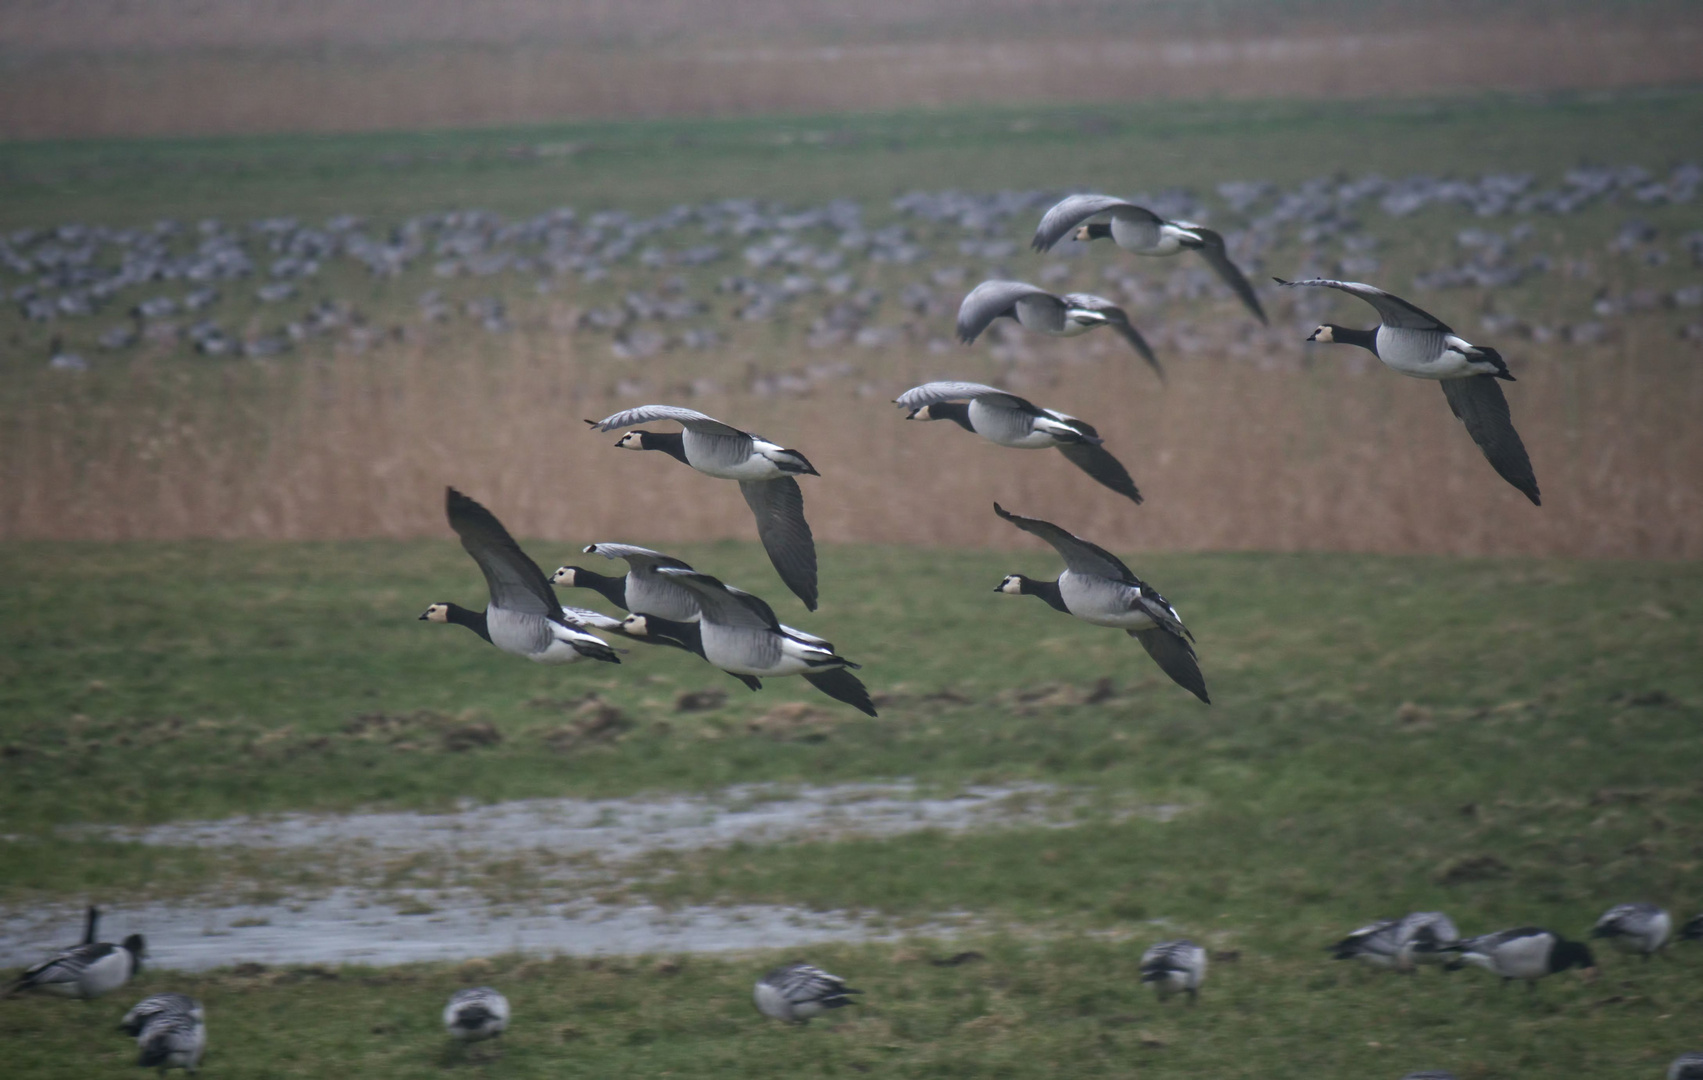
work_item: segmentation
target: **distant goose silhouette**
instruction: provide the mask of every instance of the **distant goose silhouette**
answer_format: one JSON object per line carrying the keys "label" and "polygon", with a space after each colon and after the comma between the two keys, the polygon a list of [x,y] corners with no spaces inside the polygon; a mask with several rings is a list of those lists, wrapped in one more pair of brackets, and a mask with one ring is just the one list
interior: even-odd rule
{"label": "distant goose silhouette", "polygon": [[1096,428],[1086,422],[1055,410],[1041,408],[1018,396],[993,387],[967,382],[939,381],[912,388],[895,399],[895,403],[909,410],[907,419],[925,421],[948,420],[1001,446],[1020,448],[1054,448],[1099,483],[1139,504],[1143,498],[1123,465],[1105,449]]}
{"label": "distant goose silhouette", "polygon": [[1342,291],[1363,299],[1377,311],[1382,323],[1372,330],[1357,330],[1330,324],[1319,325],[1308,341],[1354,345],[1368,349],[1395,372],[1439,382],[1452,410],[1498,474],[1535,504],[1541,504],[1539,489],[1523,442],[1512,424],[1508,403],[1496,380],[1514,380],[1498,351],[1468,343],[1435,317],[1399,297],[1367,284],[1321,279],[1290,281],[1274,279],[1284,287],[1323,287]]}
{"label": "distant goose silhouette", "polygon": [[523,552],[495,516],[477,502],[450,487],[446,491],[446,513],[463,546],[479,566],[487,582],[490,599],[486,610],[476,612],[448,602],[433,603],[419,618],[426,621],[461,624],[505,652],[539,663],[564,664],[588,658],[619,664],[620,659],[605,641],[576,627],[564,611],[540,568]]}
{"label": "distant goose silhouette", "polygon": [[820,474],[802,454],[691,409],[662,405],[647,405],[619,412],[599,421],[586,421],[598,432],[652,421],[672,421],[683,425],[681,434],[630,430],[617,441],[619,448],[661,451],[709,476],[736,481],[757,522],[760,540],[782,581],[813,611],[818,606],[816,553],[810,528],[804,516],[802,494],[794,476]]}
{"label": "distant goose silhouette", "polygon": [[1058,337],[1074,337],[1102,326],[1110,326],[1164,379],[1164,372],[1150,346],[1130,321],[1124,310],[1105,298],[1085,293],[1056,295],[1028,283],[998,279],[981,282],[961,301],[956,327],[958,340],[970,344],[998,318],[1008,317],[1030,331]]}
{"label": "distant goose silhouette", "polygon": [[1047,521],[1010,514],[995,502],[994,511],[1001,518],[1053,545],[1067,565],[1055,582],[1038,581],[1019,574],[1008,575],[994,591],[1008,594],[1038,596],[1056,609],[1093,624],[1120,628],[1138,640],[1170,678],[1205,703],[1211,703],[1191,642],[1193,638],[1172,606],[1153,588],[1140,580],[1117,557]]}
{"label": "distant goose silhouette", "polygon": [[[1030,245],[1037,251],[1049,251],[1069,233],[1081,242],[1109,238],[1121,249],[1140,256],[1171,256],[1183,251],[1198,251],[1262,325],[1268,321],[1250,282],[1229,257],[1221,234],[1193,223],[1167,220],[1149,209],[1112,196],[1096,194],[1080,194],[1066,197],[1047,211],[1038,226]],[[1105,222],[1084,224],[1101,215],[1108,216]]]}

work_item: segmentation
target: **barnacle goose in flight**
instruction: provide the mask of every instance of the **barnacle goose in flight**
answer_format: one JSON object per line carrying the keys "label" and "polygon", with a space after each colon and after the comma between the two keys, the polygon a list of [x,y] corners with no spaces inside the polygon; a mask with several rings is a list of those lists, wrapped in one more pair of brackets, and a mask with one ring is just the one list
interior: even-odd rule
{"label": "barnacle goose in flight", "polygon": [[1029,283],[994,279],[979,283],[961,302],[956,325],[957,338],[969,345],[998,318],[1009,317],[1029,331],[1057,337],[1074,337],[1101,326],[1110,326],[1163,380],[1164,372],[1150,346],[1130,321],[1125,311],[1106,298],[1084,293],[1055,295]]}
{"label": "barnacle goose in flight", "polygon": [[801,1024],[827,1010],[841,1007],[854,1003],[849,996],[863,991],[847,987],[843,979],[806,963],[796,963],[769,971],[755,985],[753,997],[758,1010],[768,1017]]}

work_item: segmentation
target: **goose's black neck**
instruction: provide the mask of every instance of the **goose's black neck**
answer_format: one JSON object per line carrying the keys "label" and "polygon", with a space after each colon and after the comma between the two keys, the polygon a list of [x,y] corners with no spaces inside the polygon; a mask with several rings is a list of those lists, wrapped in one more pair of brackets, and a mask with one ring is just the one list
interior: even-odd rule
{"label": "goose's black neck", "polygon": [[1333,326],[1331,335],[1333,343],[1359,346],[1377,354],[1376,343],[1376,330],[1364,330]]}
{"label": "goose's black neck", "polygon": [[1063,600],[1057,581],[1039,581],[1024,577],[1020,579],[1021,594],[1036,596],[1042,599],[1052,607],[1067,614],[1071,613]]}
{"label": "goose's black neck", "polygon": [[82,943],[86,945],[95,944],[98,931],[99,911],[96,906],[90,905],[87,910],[86,917],[85,932]]}
{"label": "goose's black neck", "polygon": [[1112,238],[1112,231],[1110,223],[1095,223],[1085,226],[1085,238],[1090,241],[1100,239]]}
{"label": "goose's black neck", "polygon": [[607,576],[575,566],[573,568],[573,586],[592,589],[623,610],[629,610],[625,598],[626,575],[616,576]]}
{"label": "goose's black neck", "polygon": [[678,622],[645,613],[645,625],[648,638],[659,643],[673,645],[701,655],[701,633],[698,624]]}
{"label": "goose's black neck", "polygon": [[491,640],[487,627],[486,612],[482,610],[476,612],[453,603],[446,604],[448,621],[468,628],[490,644]]}
{"label": "goose's black neck", "polygon": [[683,433],[673,433],[641,431],[641,448],[648,450],[658,450],[666,453],[685,464],[690,464],[685,455]]}
{"label": "goose's black neck", "polygon": [[949,420],[954,422],[966,430],[974,433],[974,429],[969,420],[969,403],[955,402],[948,402],[932,405],[929,409],[930,418]]}

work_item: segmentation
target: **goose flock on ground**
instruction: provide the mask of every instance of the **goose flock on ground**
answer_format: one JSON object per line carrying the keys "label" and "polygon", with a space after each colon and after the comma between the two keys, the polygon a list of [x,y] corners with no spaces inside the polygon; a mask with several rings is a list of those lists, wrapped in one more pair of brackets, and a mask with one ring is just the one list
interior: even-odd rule
{"label": "goose flock on ground", "polygon": [[[452,487],[445,490],[447,521],[487,581],[488,603],[479,612],[445,600],[430,604],[419,619],[463,626],[505,653],[537,663],[623,662],[621,652],[597,634],[688,651],[757,691],[765,679],[797,675],[826,695],[874,717],[876,708],[853,663],[828,640],[782,623],[767,601],[671,556],[627,543],[596,541],[582,551],[627,564],[626,574],[605,575],[570,564],[547,576],[488,508]],[[649,403],[586,422],[595,433],[625,429],[615,447],[662,453],[711,478],[735,481],[754,517],[760,541],[782,583],[812,612],[819,607],[817,556],[798,478],[820,475],[805,454],[692,409]],[[1318,277],[1276,281],[1282,287],[1340,291],[1366,302],[1380,318],[1371,330],[1321,323],[1307,340],[1366,348],[1394,372],[1441,383],[1447,402],[1496,473],[1534,504],[1541,504],[1536,477],[1499,384],[1515,378],[1496,349],[1473,344],[1412,303],[1370,284]],[[1125,630],[1178,687],[1211,704],[1192,634],[1173,605],[1112,553],[1052,522],[1013,513],[993,501],[996,516],[1055,548],[1065,567],[1051,582],[1010,573],[992,591],[1033,597],[1086,623]],[[1464,939],[1446,914],[1423,912],[1364,925],[1330,948],[1334,956],[1409,974],[1421,964],[1482,967],[1503,979],[1529,982],[1572,967],[1596,967],[1588,945],[1530,925]],[[1099,484],[1138,505],[1144,500],[1128,471],[1089,423],[991,386],[965,381],[935,381],[906,390],[893,400],[914,420],[949,420],[1001,447],[1057,450]],[[1081,241],[1109,238],[1121,249],[1143,257],[1198,252],[1257,320],[1267,321],[1259,299],[1217,232],[1109,195],[1071,195],[1047,210],[1034,234],[1032,248],[1045,252],[1069,236]],[[983,281],[964,297],[957,314],[957,337],[968,345],[1002,317],[1032,332],[1069,338],[1109,325],[1162,380],[1164,369],[1123,310],[1101,297],[1076,293],[1059,296],[1023,281]],[[126,985],[140,967],[145,948],[139,934],[118,945],[95,942],[97,914],[91,907],[83,943],[29,969],[13,988],[95,998]],[[140,1065],[195,1070],[207,1043],[201,1005],[179,994],[149,997],[126,1016],[122,1028],[138,1039]],[[796,1023],[854,1002],[844,979],[802,962],[768,972],[754,986],[754,1003],[765,1016]],[[1163,1000],[1181,992],[1194,1004],[1207,974],[1208,954],[1199,944],[1182,939],[1155,944],[1141,957],[1140,976]],[[1596,923],[1591,935],[1647,960],[1669,944],[1672,919],[1655,905],[1636,903],[1615,906]],[[458,1041],[499,1037],[509,1024],[509,1002],[496,989],[483,987],[458,992],[443,1010],[444,1029]],[[554,588],[586,588],[622,610],[621,616],[561,604]],[[1703,940],[1703,915],[1682,927],[1681,938]],[[1696,1076],[1683,1058],[1670,1076]],[[647,424],[678,424],[679,431],[633,427]]]}

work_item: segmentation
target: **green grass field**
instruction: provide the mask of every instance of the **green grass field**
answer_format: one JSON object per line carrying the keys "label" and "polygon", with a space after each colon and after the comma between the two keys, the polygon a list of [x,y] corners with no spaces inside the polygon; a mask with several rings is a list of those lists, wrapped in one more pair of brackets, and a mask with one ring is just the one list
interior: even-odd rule
{"label": "green grass field", "polygon": [[[827,635],[859,662],[884,708],[872,721],[782,679],[753,696],[688,656],[635,646],[623,665],[543,669],[504,657],[459,629],[414,620],[429,600],[479,601],[479,575],[453,542],[407,543],[0,546],[0,743],[4,757],[0,886],[9,905],[229,890],[287,892],[325,869],[258,855],[77,840],[63,826],[379,806],[446,807],[455,800],[707,790],[749,780],[814,783],[908,776],[936,786],[1037,779],[1091,792],[1081,827],[761,846],[651,858],[626,884],[627,895],[675,903],[757,900],[878,914],[903,925],[951,912],[980,926],[965,941],[810,950],[868,992],[865,1005],[799,1032],[769,1027],[748,1006],[749,981],[776,957],[539,962],[270,974],[145,975],[144,989],[182,988],[206,998],[213,1040],[207,1067],[223,1076],[434,1075],[459,1062],[436,1032],[442,996],[468,979],[497,983],[516,1001],[517,1023],[500,1059],[472,1055],[479,1075],[888,1075],[1364,1077],[1446,1065],[1464,1076],[1652,1076],[1693,1037],[1699,1004],[1694,946],[1649,965],[1603,954],[1601,981],[1553,977],[1533,997],[1476,972],[1377,977],[1329,959],[1323,946],[1374,916],[1441,907],[1469,933],[1533,922],[1579,936],[1610,903],[1650,898],[1686,917],[1703,904],[1703,791],[1696,782],[1703,708],[1703,572],[1694,565],[1235,555],[1147,555],[1134,567],[1171,597],[1195,630],[1215,704],[1205,708],[1164,679],[1131,641],[991,590],[1005,572],[1056,573],[1051,553],[825,549],[821,615],[782,605],[782,617]],[[0,1007],[0,1033],[22,1075],[84,1075],[131,1052],[106,1030],[126,1004],[23,1000]],[[1196,1008],[1160,1008],[1134,979],[1141,948],[1184,933],[1222,955]],[[631,721],[616,736],[550,750],[568,703],[595,691]],[[729,543],[680,550],[698,566],[779,597],[759,551]],[[749,729],[750,720],[788,698],[824,705],[806,740]],[[503,733],[497,745],[455,752],[443,731],[482,719]],[[675,713],[678,692],[724,686],[735,693],[719,711]],[[1166,824],[1117,813],[1133,800],[1189,807]],[[429,886],[445,866],[424,864],[391,875],[390,884]],[[573,545],[530,544],[546,567],[575,557]],[[973,947],[986,961],[942,969],[927,960]],[[377,712],[400,719],[381,739],[355,718]],[[1117,693],[1091,706],[1078,694],[1105,677]]]}

